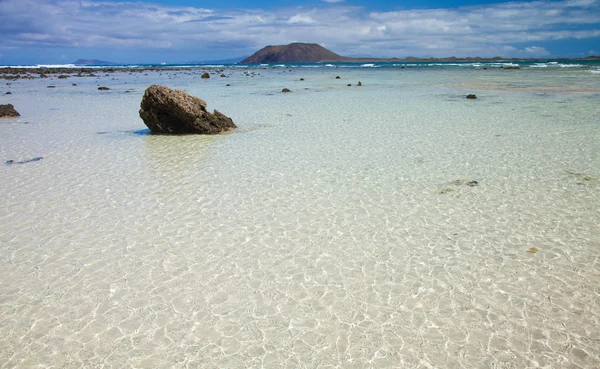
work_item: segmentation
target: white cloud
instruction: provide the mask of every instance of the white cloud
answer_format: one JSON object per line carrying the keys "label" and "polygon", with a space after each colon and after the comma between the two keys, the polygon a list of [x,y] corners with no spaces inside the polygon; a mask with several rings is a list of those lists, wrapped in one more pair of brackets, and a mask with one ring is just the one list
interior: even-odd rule
{"label": "white cloud", "polygon": [[592,40],[600,38],[600,5],[598,0],[572,0],[558,1],[546,0],[513,2],[445,9],[428,9],[370,12],[362,7],[339,4],[332,6],[324,3],[314,9],[298,8],[224,10],[151,4],[146,2],[119,2],[95,0],[0,0],[0,50],[15,50],[24,52],[29,48],[85,47],[92,48],[112,48],[120,51],[193,52],[200,54],[221,49],[235,55],[247,55],[266,45],[285,44],[293,41],[325,43],[335,52],[346,55],[398,56],[516,56],[526,54],[549,55],[549,51],[539,46],[517,47],[524,44],[533,45],[556,40]]}
{"label": "white cloud", "polygon": [[287,20],[288,25],[289,24],[313,24],[317,22],[309,15],[307,14],[297,14],[292,16]]}
{"label": "white cloud", "polygon": [[546,56],[550,54],[545,48],[536,46],[529,46],[531,47],[527,47],[523,50],[527,53],[533,56]]}
{"label": "white cloud", "polygon": [[323,2],[328,3],[340,3],[344,1],[345,0],[322,0]]}

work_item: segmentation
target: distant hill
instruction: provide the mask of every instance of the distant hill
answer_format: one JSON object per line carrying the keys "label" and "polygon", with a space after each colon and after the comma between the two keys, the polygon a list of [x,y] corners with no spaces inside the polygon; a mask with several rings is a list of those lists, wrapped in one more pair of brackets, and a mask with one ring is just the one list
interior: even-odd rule
{"label": "distant hill", "polygon": [[265,47],[240,62],[242,64],[252,64],[295,63],[337,62],[360,63],[385,62],[458,62],[462,63],[467,62],[503,62],[549,60],[600,60],[599,56],[591,56],[584,58],[503,58],[498,56],[490,58],[472,57],[464,57],[422,58],[409,56],[403,59],[397,58],[348,57],[341,56],[317,44],[301,43],[293,43],[288,45],[270,46]]}
{"label": "distant hill", "polygon": [[94,65],[103,66],[116,65],[116,63],[111,62],[107,61],[92,59],[78,59],[78,60],[72,63],[72,64],[79,65]]}
{"label": "distant hill", "polygon": [[258,51],[249,57],[241,61],[241,64],[279,63],[301,63],[320,62],[324,61],[331,62],[338,62],[351,61],[351,58],[343,57],[317,44],[301,43],[293,43],[288,45],[268,46]]}

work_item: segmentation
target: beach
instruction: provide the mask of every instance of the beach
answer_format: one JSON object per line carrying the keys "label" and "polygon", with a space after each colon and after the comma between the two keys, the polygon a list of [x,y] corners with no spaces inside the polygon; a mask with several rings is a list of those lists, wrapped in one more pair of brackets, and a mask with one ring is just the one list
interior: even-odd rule
{"label": "beach", "polygon": [[[519,69],[504,69],[496,65],[396,67],[277,66],[190,68],[103,72],[90,77],[2,80],[0,104],[13,104],[22,116],[0,120],[0,159],[5,165],[0,166],[0,368],[598,368],[600,359],[600,66],[574,67],[532,63]],[[234,120],[238,128],[230,134],[172,136],[151,134],[138,115],[143,91],[153,83],[187,91]],[[200,78],[205,69],[211,73],[209,80]]]}

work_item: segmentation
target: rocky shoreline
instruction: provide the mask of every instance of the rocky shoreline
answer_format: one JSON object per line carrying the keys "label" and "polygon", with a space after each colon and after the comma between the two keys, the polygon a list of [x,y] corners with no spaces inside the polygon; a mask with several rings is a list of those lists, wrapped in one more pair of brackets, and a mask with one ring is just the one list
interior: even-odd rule
{"label": "rocky shoreline", "polygon": [[220,71],[224,68],[206,67],[175,67],[171,66],[159,67],[112,67],[105,67],[91,68],[87,67],[77,68],[53,67],[38,67],[34,68],[10,67],[0,68],[0,79],[12,80],[23,79],[30,79],[54,77],[58,78],[83,77],[97,77],[101,74],[120,73],[127,73],[131,74],[136,73],[159,72],[166,71],[207,71]]}

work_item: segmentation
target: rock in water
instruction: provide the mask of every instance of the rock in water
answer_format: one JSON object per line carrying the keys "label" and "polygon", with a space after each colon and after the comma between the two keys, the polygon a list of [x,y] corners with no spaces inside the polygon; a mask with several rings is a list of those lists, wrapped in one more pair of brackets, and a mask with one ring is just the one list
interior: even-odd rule
{"label": "rock in water", "polygon": [[13,105],[11,104],[4,104],[0,105],[0,118],[7,117],[17,117],[21,115],[15,110]]}
{"label": "rock in water", "polygon": [[474,94],[469,94],[465,97],[468,99],[477,99],[477,96]]}
{"label": "rock in water", "polygon": [[212,114],[206,110],[206,102],[183,91],[177,90],[173,90],[165,86],[152,85],[146,89],[144,96],[141,103],[140,116],[149,129],[155,133],[186,134],[216,134],[231,130],[236,127],[231,118],[227,117],[216,110]]}

